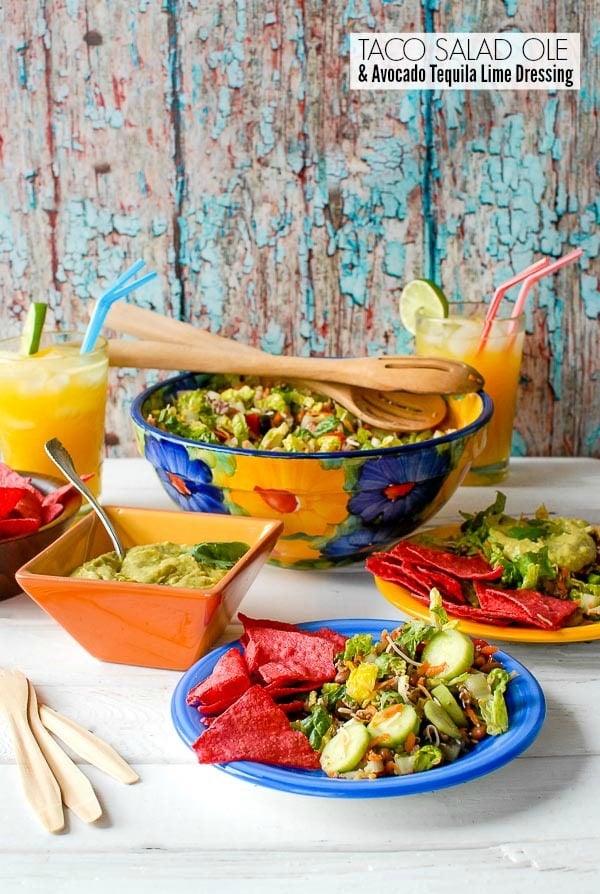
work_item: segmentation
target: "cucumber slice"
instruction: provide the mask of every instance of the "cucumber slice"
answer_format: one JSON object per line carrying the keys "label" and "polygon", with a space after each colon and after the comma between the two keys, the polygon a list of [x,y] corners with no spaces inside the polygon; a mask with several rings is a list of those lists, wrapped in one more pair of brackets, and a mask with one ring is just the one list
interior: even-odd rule
{"label": "cucumber slice", "polygon": [[368,749],[370,744],[370,737],[365,726],[357,720],[350,720],[340,728],[336,734],[326,744],[321,754],[320,761],[322,768],[327,775],[351,771],[357,767]]}
{"label": "cucumber slice", "polygon": [[474,659],[474,646],[471,638],[453,628],[439,630],[425,646],[422,653],[422,660],[433,668],[439,668],[439,672],[434,673],[436,677],[442,680],[449,680],[463,673],[471,666]]}
{"label": "cucumber slice", "polygon": [[476,672],[466,676],[463,684],[473,698],[479,700],[488,698],[492,695],[487,679],[487,675],[481,672]]}
{"label": "cucumber slice", "polygon": [[439,684],[430,691],[434,697],[445,710],[457,726],[465,727],[469,724],[466,716],[460,705],[455,697],[448,687],[443,684]]}
{"label": "cucumber slice", "polygon": [[47,304],[40,302],[32,302],[28,310],[23,327],[21,338],[21,353],[28,355],[34,354],[38,352],[47,310]]}
{"label": "cucumber slice", "polygon": [[420,722],[418,714],[412,705],[406,704],[395,704],[383,709],[375,714],[367,726],[367,730],[372,739],[376,739],[378,745],[395,747],[403,744],[411,732],[417,734]]}
{"label": "cucumber slice", "polygon": [[447,299],[440,287],[428,279],[419,278],[413,280],[406,285],[402,291],[399,300],[399,311],[401,322],[408,331],[414,335],[416,331],[416,319],[418,313],[429,317],[440,318],[447,318],[449,309]]}
{"label": "cucumber slice", "polygon": [[423,711],[426,717],[438,730],[454,739],[461,739],[461,734],[459,729],[445,709],[433,699],[427,699],[423,706]]}

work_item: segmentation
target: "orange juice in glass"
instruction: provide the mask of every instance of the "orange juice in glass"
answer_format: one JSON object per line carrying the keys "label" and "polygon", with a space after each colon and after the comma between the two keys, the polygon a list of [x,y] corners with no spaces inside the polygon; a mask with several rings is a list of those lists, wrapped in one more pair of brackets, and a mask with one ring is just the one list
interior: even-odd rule
{"label": "orange juice in glass", "polygon": [[449,316],[445,318],[433,318],[418,313],[416,320],[415,346],[417,355],[446,357],[463,361],[477,369],[485,379],[485,390],[493,400],[494,412],[488,425],[486,446],[474,462],[464,484],[494,484],[504,479],[508,469],[524,338],[524,317],[513,318],[498,316],[494,322],[487,338],[480,348],[480,343],[486,308],[482,305],[465,302],[455,307],[450,306]]}
{"label": "orange juice in glass", "polygon": [[73,457],[75,467],[80,475],[92,473],[93,477],[86,483],[97,497],[101,488],[101,470],[104,453],[104,429],[107,387],[108,363],[106,341],[100,338],[92,352],[80,354],[83,334],[61,332],[44,334],[38,353],[30,355],[20,353],[21,341],[19,337],[0,341],[0,459],[14,469],[60,476],[60,472],[45,452],[44,445],[50,438],[59,438]]}

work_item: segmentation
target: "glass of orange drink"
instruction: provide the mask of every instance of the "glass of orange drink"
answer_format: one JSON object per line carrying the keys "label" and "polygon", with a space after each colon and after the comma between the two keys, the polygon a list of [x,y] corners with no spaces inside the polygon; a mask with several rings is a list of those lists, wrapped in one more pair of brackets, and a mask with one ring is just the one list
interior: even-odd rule
{"label": "glass of orange drink", "polygon": [[59,438],[68,450],[80,475],[92,474],[87,484],[97,497],[101,489],[101,472],[104,455],[104,434],[108,368],[107,344],[105,339],[99,338],[93,350],[84,354],[79,353],[84,334],[67,332],[44,333],[38,352],[31,354],[21,353],[21,337],[0,340],[0,459],[16,470],[60,476],[59,470],[45,452],[44,444],[51,438]]}
{"label": "glass of orange drink", "polygon": [[523,348],[525,323],[522,315],[518,317],[499,316],[495,319],[486,339],[481,342],[486,306],[466,302],[450,307],[448,317],[439,318],[416,314],[415,350],[418,355],[445,357],[463,361],[477,369],[485,379],[485,390],[493,400],[494,412],[488,425],[486,445],[474,462],[464,482],[469,485],[494,484],[504,479],[508,469]]}

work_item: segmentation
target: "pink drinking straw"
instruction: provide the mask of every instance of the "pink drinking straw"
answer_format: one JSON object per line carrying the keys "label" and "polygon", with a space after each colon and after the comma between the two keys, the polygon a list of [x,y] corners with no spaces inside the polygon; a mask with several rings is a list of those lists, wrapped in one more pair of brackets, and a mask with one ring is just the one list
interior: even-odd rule
{"label": "pink drinking straw", "polygon": [[577,259],[583,254],[583,249],[577,248],[570,252],[570,253],[539,270],[530,274],[525,280],[519,292],[511,317],[515,318],[520,316],[523,310],[527,296],[532,285],[541,279],[553,273],[557,270]]}
{"label": "pink drinking straw", "polygon": [[478,353],[482,350],[488,337],[501,302],[506,292],[519,283],[526,279],[531,275],[539,271],[543,271],[550,263],[550,259],[546,257],[535,262],[531,265],[502,283],[497,287],[495,291],[483,324],[482,332],[477,350]]}

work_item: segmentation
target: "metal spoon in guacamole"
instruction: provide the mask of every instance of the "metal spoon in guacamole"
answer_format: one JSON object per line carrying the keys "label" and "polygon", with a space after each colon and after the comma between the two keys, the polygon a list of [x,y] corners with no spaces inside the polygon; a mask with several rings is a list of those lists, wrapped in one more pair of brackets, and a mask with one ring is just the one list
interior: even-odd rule
{"label": "metal spoon in guacamole", "polygon": [[125,551],[111,522],[104,510],[76,472],[73,460],[68,451],[59,439],[55,438],[45,442],[45,451],[67,479],[88,501],[104,526],[118,555],[122,561],[125,557]]}

